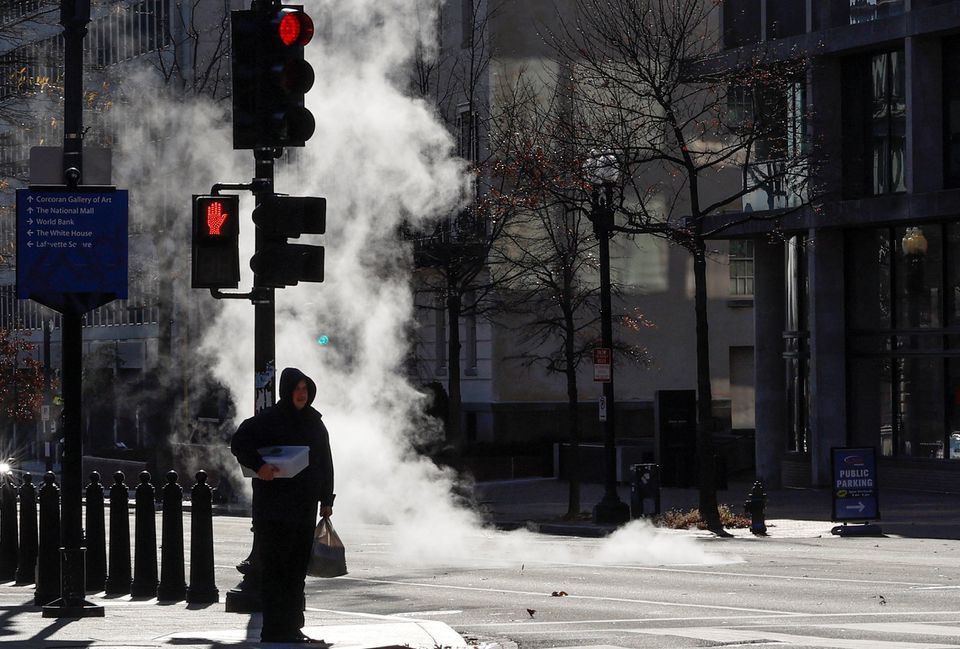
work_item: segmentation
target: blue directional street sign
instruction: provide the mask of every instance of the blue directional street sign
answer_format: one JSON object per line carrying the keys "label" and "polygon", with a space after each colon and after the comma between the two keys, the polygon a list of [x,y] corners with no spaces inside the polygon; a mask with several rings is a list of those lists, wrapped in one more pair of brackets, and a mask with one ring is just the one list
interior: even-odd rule
{"label": "blue directional street sign", "polygon": [[880,519],[875,449],[871,447],[863,448],[832,448],[832,471],[833,521],[867,521]]}
{"label": "blue directional street sign", "polygon": [[17,191],[17,297],[34,299],[48,305],[61,303],[75,294],[104,296],[100,303],[127,297],[128,272],[128,195],[126,190],[102,191],[69,191],[65,187],[63,191],[47,191],[23,189]]}

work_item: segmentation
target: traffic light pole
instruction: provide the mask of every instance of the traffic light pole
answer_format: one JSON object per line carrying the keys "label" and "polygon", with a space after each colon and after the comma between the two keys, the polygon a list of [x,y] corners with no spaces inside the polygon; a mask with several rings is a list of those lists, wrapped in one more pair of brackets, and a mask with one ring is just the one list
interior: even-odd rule
{"label": "traffic light pole", "polygon": [[[254,412],[258,413],[276,402],[275,315],[275,288],[268,286],[263,286],[255,273],[253,288],[249,294],[245,294],[254,305]],[[249,554],[243,563],[246,567],[243,578],[237,587],[226,593],[225,607],[226,612],[244,613],[260,611],[263,607],[260,598],[260,581],[262,576],[259,558],[259,547],[258,534],[254,528],[253,544]],[[281,155],[282,148],[259,148],[254,150],[255,160],[255,176],[252,189],[257,207],[274,194],[274,160]],[[260,251],[265,244],[265,234],[258,229],[255,235],[255,250]],[[214,297],[227,297],[212,288]]]}
{"label": "traffic light pole", "polygon": [[[258,275],[254,275],[254,287],[251,298],[255,309],[254,340],[255,404],[255,413],[275,404],[276,398],[275,336],[275,291],[273,287],[263,286]],[[254,150],[255,160],[255,173],[254,190],[257,207],[274,194],[274,159],[280,156],[281,149],[269,148],[259,148]],[[263,232],[257,228],[255,246],[256,251],[261,250],[265,244]]]}

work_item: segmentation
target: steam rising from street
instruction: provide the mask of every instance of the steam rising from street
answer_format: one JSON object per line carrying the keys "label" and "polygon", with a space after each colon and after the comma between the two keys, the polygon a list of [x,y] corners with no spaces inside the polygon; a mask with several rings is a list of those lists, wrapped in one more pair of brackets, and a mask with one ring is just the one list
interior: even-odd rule
{"label": "steam rising from street", "polygon": [[[305,10],[314,16],[319,31],[307,51],[318,81],[308,96],[308,106],[317,119],[317,132],[291,164],[277,164],[276,191],[301,196],[326,196],[328,203],[327,234],[315,241],[303,236],[301,243],[324,243],[326,281],[276,291],[277,367],[296,366],[314,378],[319,388],[315,404],[331,433],[336,473],[335,522],[345,530],[353,523],[390,523],[395,527],[394,549],[398,560],[424,566],[472,561],[479,544],[503,557],[534,560],[541,552],[528,533],[483,532],[479,515],[458,500],[454,475],[411,452],[411,441],[439,433],[437,425],[422,415],[424,397],[403,375],[403,365],[411,342],[410,329],[413,318],[410,250],[396,232],[404,218],[418,225],[432,222],[458,208],[470,181],[463,163],[454,157],[454,141],[427,103],[405,95],[406,69],[423,25],[436,25],[436,3],[428,0],[307,0]],[[183,142],[173,148],[183,177],[171,182],[182,218],[188,215],[187,195],[207,192],[213,182],[246,182],[253,176],[253,156],[247,151],[232,153],[229,124],[214,124],[213,112],[200,104],[191,115],[195,125],[176,131],[161,121],[168,133],[183,133]],[[248,300],[222,300],[218,317],[206,331],[204,346],[215,360],[214,372],[233,392],[241,420],[253,414],[253,309]],[[691,540],[663,535],[638,522],[578,559],[583,561],[644,564],[716,562]],[[245,264],[253,249],[252,198],[242,196],[241,291],[250,288],[252,276]],[[141,106],[137,118],[143,122],[183,113],[183,108],[158,107],[152,112]],[[159,259],[185,254],[182,242],[167,241]],[[211,299],[205,291],[193,291],[186,303]],[[240,470],[231,456],[224,461],[240,481]],[[127,137],[125,144],[137,148],[138,140]],[[330,337],[327,345],[317,344],[321,335]]]}

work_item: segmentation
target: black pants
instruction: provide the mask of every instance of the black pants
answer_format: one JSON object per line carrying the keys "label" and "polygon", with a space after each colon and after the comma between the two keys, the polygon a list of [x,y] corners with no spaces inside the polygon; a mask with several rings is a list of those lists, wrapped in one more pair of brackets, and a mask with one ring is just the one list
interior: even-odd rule
{"label": "black pants", "polygon": [[314,526],[305,522],[293,523],[273,521],[257,526],[260,544],[262,616],[261,638],[283,638],[298,635],[304,624],[303,610],[305,578],[312,545]]}

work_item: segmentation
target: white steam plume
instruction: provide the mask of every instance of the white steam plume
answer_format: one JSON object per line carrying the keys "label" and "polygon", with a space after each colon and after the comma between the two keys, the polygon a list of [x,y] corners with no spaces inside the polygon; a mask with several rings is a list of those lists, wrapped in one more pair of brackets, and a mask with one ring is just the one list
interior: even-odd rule
{"label": "white steam plume", "polygon": [[[403,219],[426,223],[456,210],[470,180],[463,163],[454,157],[454,141],[426,103],[406,96],[402,84],[423,24],[435,24],[433,0],[315,0],[304,7],[318,23],[318,38],[306,48],[318,80],[308,97],[308,106],[317,118],[317,132],[291,165],[277,165],[276,190],[293,195],[328,198],[328,232],[316,242],[326,245],[325,281],[276,291],[276,367],[297,366],[318,382],[316,403],[330,431],[336,469],[336,519],[345,523],[393,523],[397,558],[420,566],[470,562],[478,542],[507,557],[538,553],[528,533],[479,535],[481,518],[457,499],[454,475],[411,452],[411,440],[423,435],[422,396],[403,376],[402,365],[408,349],[413,310],[409,251],[396,232]],[[215,359],[214,370],[235,396],[241,420],[253,411],[253,309],[248,301],[225,301],[204,342]],[[252,154],[230,151],[228,123],[218,129],[205,118],[203,142],[212,144],[207,156],[184,162],[181,194],[206,192],[211,182],[249,180],[253,170]],[[635,523],[626,542],[604,541],[607,550],[589,553],[595,562],[686,563],[716,561],[690,542],[673,536],[669,540]],[[244,261],[252,252],[252,225],[247,217],[242,224]],[[182,131],[192,152],[202,146],[197,127]],[[241,202],[244,215],[253,208],[249,197]],[[245,271],[240,286],[249,288],[252,276]],[[329,336],[329,346],[317,345],[319,335]],[[202,119],[208,112],[201,108],[195,115]]]}

